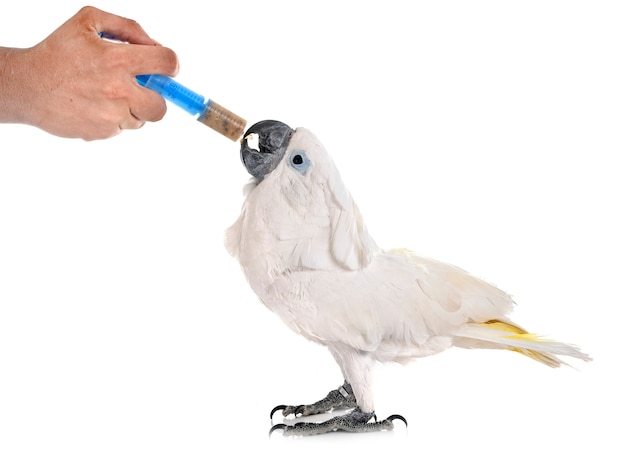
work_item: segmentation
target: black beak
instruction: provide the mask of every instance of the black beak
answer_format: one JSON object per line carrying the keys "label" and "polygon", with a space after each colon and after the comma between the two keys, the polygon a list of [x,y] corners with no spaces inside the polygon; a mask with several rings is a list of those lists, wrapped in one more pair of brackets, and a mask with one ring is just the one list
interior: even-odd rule
{"label": "black beak", "polygon": [[[273,120],[264,120],[252,125],[244,134],[241,144],[241,158],[244,165],[250,174],[260,180],[276,168],[285,153],[294,130],[282,122]],[[258,145],[258,149],[249,147],[252,141],[250,137],[255,134],[259,138],[254,140]]]}

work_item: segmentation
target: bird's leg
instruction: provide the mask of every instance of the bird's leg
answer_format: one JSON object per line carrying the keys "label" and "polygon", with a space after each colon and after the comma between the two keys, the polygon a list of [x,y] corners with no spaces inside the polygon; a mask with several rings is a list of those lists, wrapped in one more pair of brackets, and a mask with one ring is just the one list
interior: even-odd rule
{"label": "bird's leg", "polygon": [[[345,415],[337,416],[329,420],[320,423],[304,422],[297,423],[293,425],[277,424],[270,429],[270,434],[278,429],[282,430],[284,436],[290,436],[294,435],[303,436],[317,435],[335,431],[358,432],[367,432],[391,430],[394,429],[393,420],[398,419],[407,424],[406,420],[401,415],[392,415],[386,419],[378,422],[374,413],[364,413],[358,407],[351,412]],[[374,418],[373,422],[369,421]]]}
{"label": "bird's leg", "polygon": [[356,399],[351,386],[346,380],[338,389],[330,391],[326,397],[319,401],[308,405],[280,405],[275,407],[271,412],[271,419],[276,411],[282,410],[283,416],[285,417],[291,414],[305,416],[318,414],[327,412],[337,408],[342,408],[349,409],[357,406]]}

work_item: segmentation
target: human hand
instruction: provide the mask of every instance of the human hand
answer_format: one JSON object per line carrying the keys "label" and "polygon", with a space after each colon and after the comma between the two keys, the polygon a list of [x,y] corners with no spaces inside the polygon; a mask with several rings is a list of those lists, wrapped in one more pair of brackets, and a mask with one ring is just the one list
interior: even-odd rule
{"label": "human hand", "polygon": [[[138,85],[135,75],[155,73],[173,76],[178,73],[178,62],[176,54],[149,37],[137,22],[90,7],[84,7],[39,44],[29,49],[0,49],[0,122],[15,122],[31,124],[57,136],[91,140],[111,137],[126,129],[138,129],[147,121],[159,121],[164,115],[167,109],[164,99],[154,92]],[[101,31],[129,44],[114,43],[100,38]]]}

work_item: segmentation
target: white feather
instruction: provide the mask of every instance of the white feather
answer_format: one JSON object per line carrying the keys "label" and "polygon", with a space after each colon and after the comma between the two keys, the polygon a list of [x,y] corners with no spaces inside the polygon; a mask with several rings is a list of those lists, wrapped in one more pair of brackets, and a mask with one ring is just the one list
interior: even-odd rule
{"label": "white feather", "polygon": [[[304,174],[295,170],[286,158],[259,183],[250,185],[239,219],[226,232],[226,247],[239,261],[252,288],[266,306],[276,313],[293,330],[309,339],[327,346],[342,369],[344,376],[352,385],[362,410],[368,412],[374,408],[370,384],[370,369],[374,361],[406,362],[413,358],[437,353],[455,344],[467,345],[463,338],[478,339],[482,346],[506,347],[506,343],[493,339],[498,333],[471,334],[467,324],[478,324],[494,319],[505,319],[512,309],[513,301],[506,293],[454,266],[419,256],[407,250],[381,250],[370,236],[359,211],[330,157],[316,137],[308,130],[300,128],[295,131],[285,155],[295,150],[305,151],[312,164]],[[554,347],[545,352],[556,352]]]}

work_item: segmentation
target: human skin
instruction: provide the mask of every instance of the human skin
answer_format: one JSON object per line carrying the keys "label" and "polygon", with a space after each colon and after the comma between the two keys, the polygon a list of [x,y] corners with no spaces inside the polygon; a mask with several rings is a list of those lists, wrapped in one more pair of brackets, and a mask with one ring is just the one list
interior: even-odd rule
{"label": "human skin", "polygon": [[[164,99],[156,93],[140,86],[135,79],[136,75],[154,73],[175,76],[178,71],[178,60],[176,54],[150,37],[137,22],[87,6],[82,9],[37,45],[24,49],[0,47],[0,123],[20,123],[34,126],[60,137],[79,138],[88,141],[113,137],[125,129],[139,129],[147,121],[158,121],[165,115],[166,107]],[[100,38],[101,32],[128,44],[121,44]]]}

